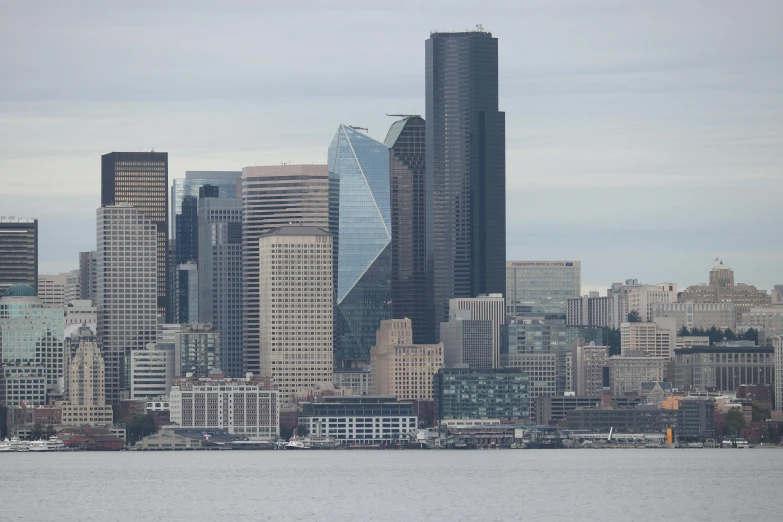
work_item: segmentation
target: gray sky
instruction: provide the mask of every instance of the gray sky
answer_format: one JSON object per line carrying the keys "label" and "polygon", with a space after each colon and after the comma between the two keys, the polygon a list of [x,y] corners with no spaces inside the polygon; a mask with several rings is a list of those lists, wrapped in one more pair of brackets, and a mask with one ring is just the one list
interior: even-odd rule
{"label": "gray sky", "polygon": [[737,280],[768,289],[782,281],[783,112],[783,4],[780,0],[642,1],[623,0],[407,1],[266,2],[262,1],[18,1],[0,0],[0,214],[39,218],[41,273],[76,269],[79,251],[95,247],[95,209],[100,203],[100,154],[112,151],[156,150],[169,152],[170,177],[183,177],[186,170],[238,170],[247,165],[310,162],[325,163],[328,144],[340,122],[368,127],[372,136],[382,140],[391,121],[384,113],[424,113],[424,41],[431,31],[466,30],[481,22],[500,42],[500,104],[507,121],[508,259],[581,259],[585,290],[633,277],[649,283],[674,281],[683,286],[706,281],[713,259],[719,256],[735,269]]}

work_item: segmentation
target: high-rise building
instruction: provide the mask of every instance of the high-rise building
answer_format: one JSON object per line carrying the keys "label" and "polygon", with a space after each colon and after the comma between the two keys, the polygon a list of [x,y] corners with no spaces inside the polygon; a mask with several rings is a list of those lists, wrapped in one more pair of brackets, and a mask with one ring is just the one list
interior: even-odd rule
{"label": "high-rise building", "polygon": [[612,300],[611,309],[613,315],[611,328],[619,328],[622,323],[628,321],[628,315],[634,311],[638,313],[642,321],[647,322],[652,321],[652,309],[658,303],[673,303],[677,301],[678,290],[676,283],[664,283],[653,285],[640,284],[637,279],[629,279],[623,283],[614,283],[607,293]]}
{"label": "high-rise building", "polygon": [[46,404],[48,393],[61,391],[59,381],[63,376],[63,343],[64,327],[62,310],[47,308],[30,285],[16,284],[7,289],[0,301],[0,364],[2,368],[0,383],[0,402],[9,406]]}
{"label": "high-rise building", "polygon": [[106,405],[105,396],[105,366],[94,332],[89,328],[85,326],[80,328],[65,342],[65,370],[64,374],[65,386],[64,395],[66,400],[57,404],[62,410],[62,423],[68,425],[104,425],[111,424],[113,419],[112,406]]}
{"label": "high-rise building", "polygon": [[600,297],[597,292],[592,292],[588,295],[567,299],[566,325],[571,326],[615,327],[613,325],[612,298],[606,296]]}
{"label": "high-rise building", "polygon": [[771,341],[773,346],[773,374],[777,377],[774,382],[774,396],[775,400],[774,407],[775,411],[783,411],[783,336],[774,336]]}
{"label": "high-rise building", "polygon": [[199,282],[198,286],[199,298],[199,322],[212,324],[216,331],[221,333],[221,358],[220,367],[224,375],[231,377],[239,377],[243,376],[242,315],[242,214],[241,201],[236,199],[208,197],[199,198],[198,214],[199,218]]}
{"label": "high-rise building", "polygon": [[604,395],[604,388],[608,387],[609,350],[608,346],[597,346],[593,344],[585,344],[581,342],[574,348],[573,357],[573,369],[574,390],[577,396],[581,396]]}
{"label": "high-rise building", "polygon": [[178,239],[176,228],[176,217],[182,213],[182,204],[185,197],[189,196],[199,198],[202,186],[210,185],[219,193],[215,196],[209,195],[209,197],[215,197],[231,199],[240,199],[241,172],[237,171],[187,171],[184,178],[174,178],[172,182],[170,204],[170,220],[172,224],[172,238]]}
{"label": "high-rise building", "polygon": [[444,346],[444,365],[448,367],[465,366],[472,368],[493,368],[493,322],[488,320],[473,320],[471,310],[460,310],[447,322],[440,324],[440,336],[441,342]]}
{"label": "high-rise building", "polygon": [[127,202],[97,209],[97,292],[96,301],[98,322],[97,332],[104,358],[106,377],[106,396],[108,401],[117,401],[124,397],[130,388],[130,356],[132,351],[144,349],[147,344],[156,341],[157,310],[159,305],[157,286],[160,279],[157,260],[158,242],[160,229],[137,208]]}
{"label": "high-rise building", "polygon": [[174,320],[175,323],[195,323],[199,321],[199,273],[197,264],[194,262],[182,263],[176,267],[175,276],[174,295],[175,299],[173,304]]}
{"label": "high-rise building", "polygon": [[150,343],[142,350],[132,350],[130,356],[130,398],[135,400],[168,395],[174,380],[175,372],[175,345],[171,343]]}
{"label": "high-rise building", "polygon": [[497,368],[500,364],[500,356],[502,340],[502,328],[505,323],[506,316],[505,311],[505,301],[502,294],[492,294],[469,298],[454,298],[449,300],[449,320],[457,320],[460,311],[470,311],[471,315],[470,319],[488,321],[492,322],[492,368]]}
{"label": "high-rise building", "polygon": [[38,276],[38,296],[47,308],[63,308],[65,305],[65,294],[69,273],[60,273],[58,274],[42,274]]}
{"label": "high-rise building", "polygon": [[184,325],[175,333],[174,370],[175,377],[181,377],[190,374],[194,377],[205,378],[212,374],[221,373],[220,368],[222,361],[221,333],[217,331],[208,323],[195,323]]}
{"label": "high-rise building", "polygon": [[626,355],[609,357],[609,377],[612,396],[618,396],[630,393],[640,393],[642,383],[653,382],[662,382],[667,377],[666,369],[669,358],[648,356],[645,352],[630,352]]}
{"label": "high-rise building", "polygon": [[198,251],[198,198],[193,196],[185,196],[182,202],[181,209],[181,213],[176,215],[176,254],[175,261],[177,265],[186,263],[190,261],[197,261]]}
{"label": "high-rise building", "polygon": [[168,214],[168,152],[112,152],[102,156],[101,206],[106,206],[127,203],[138,209],[140,213],[156,227],[157,297],[157,311],[165,316],[169,308],[168,289],[168,239],[169,235]]}
{"label": "high-rise building", "polygon": [[243,332],[243,362],[244,372],[260,373],[260,342],[259,321],[260,305],[258,296],[259,288],[258,239],[266,233],[281,226],[312,226],[327,229],[329,225],[329,208],[328,171],[326,165],[280,165],[276,166],[247,167],[243,169],[241,183],[242,219],[242,310]]}
{"label": "high-rise building", "polygon": [[676,336],[677,332],[675,319],[670,317],[659,317],[653,322],[622,323],[620,328],[621,344],[621,354],[624,355],[629,352],[642,351],[651,356],[671,358],[674,354],[674,350],[676,346]]}
{"label": "high-rise building", "polygon": [[0,217],[0,296],[14,284],[27,284],[37,291],[38,277],[38,219],[23,219],[12,217]]}
{"label": "high-rise building", "polygon": [[80,300],[81,290],[80,270],[79,269],[68,272],[66,277],[65,294],[64,296],[66,305],[75,300]]}
{"label": "high-rise building", "polygon": [[478,31],[454,33],[432,33],[426,43],[426,121],[427,233],[428,262],[432,262],[435,321],[439,323],[448,320],[450,298],[474,297],[483,294],[504,294],[506,285],[505,160],[505,114],[498,111],[498,40],[479,26]]}
{"label": "high-rise building", "polygon": [[90,300],[96,303],[97,289],[97,285],[96,281],[97,273],[97,251],[90,251],[88,252],[79,252],[79,259],[80,285],[80,295],[79,299],[84,300]]}
{"label": "high-rise building", "polygon": [[410,319],[390,319],[382,321],[377,334],[377,340],[371,351],[371,379],[375,396],[395,396],[399,400],[433,400],[433,378],[444,365],[444,352],[442,344],[413,344],[412,339],[412,327]]}
{"label": "high-rise building", "polygon": [[334,236],[336,305],[335,310],[335,366],[342,369],[366,364],[381,321],[390,318],[392,301],[391,288],[391,221],[388,147],[350,126],[340,125],[329,147],[329,211],[330,231]]}
{"label": "high-rise building", "polygon": [[427,265],[426,228],[427,201],[426,196],[425,127],[425,122],[420,116],[407,116],[391,125],[384,143],[389,149],[390,202],[391,222],[391,284],[392,318],[411,318],[414,344],[434,343],[437,336],[433,305],[429,290],[432,285],[432,274]]}
{"label": "high-rise building", "polygon": [[333,315],[332,236],[326,230],[316,227],[285,226],[273,230],[258,239],[260,284],[259,299],[263,305],[260,309],[260,328],[261,376],[270,377],[280,393],[281,407],[290,408],[292,395],[301,390],[333,383]]}
{"label": "high-rise building", "polygon": [[581,289],[581,261],[506,261],[506,308],[509,316],[523,316],[528,315],[565,317],[567,310],[567,303],[569,299],[580,297]]}

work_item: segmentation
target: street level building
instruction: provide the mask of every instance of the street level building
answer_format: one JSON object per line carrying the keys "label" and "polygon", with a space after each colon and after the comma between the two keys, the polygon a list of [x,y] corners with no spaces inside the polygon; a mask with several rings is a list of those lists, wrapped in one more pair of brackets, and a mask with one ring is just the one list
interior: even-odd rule
{"label": "street level building", "polygon": [[555,396],[541,396],[536,401],[536,416],[535,420],[538,425],[549,425],[556,424],[566,418],[571,411],[580,408],[594,408],[603,404],[609,406],[616,408],[633,408],[641,403],[641,397],[621,397],[593,396],[559,395]]}
{"label": "street level building", "polygon": [[570,429],[595,431],[608,433],[612,429],[618,433],[664,433],[667,429],[677,427],[678,412],[674,410],[662,409],[655,406],[641,405],[634,408],[614,408],[610,407],[578,408],[568,413],[567,424]]}
{"label": "street level building", "polygon": [[0,216],[0,295],[4,294],[10,287],[16,284],[27,284],[37,292],[38,276],[38,220]]}
{"label": "street level building", "polygon": [[528,388],[530,377],[517,368],[488,369],[444,368],[435,375],[435,399],[438,404],[438,419],[511,419],[521,421],[528,421],[531,408]]}

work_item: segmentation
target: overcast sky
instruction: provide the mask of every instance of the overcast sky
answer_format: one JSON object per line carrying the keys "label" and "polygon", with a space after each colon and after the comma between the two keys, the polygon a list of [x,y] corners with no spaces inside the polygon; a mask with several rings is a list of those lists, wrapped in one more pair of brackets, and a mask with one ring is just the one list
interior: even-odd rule
{"label": "overcast sky", "polygon": [[646,0],[406,1],[171,1],[0,1],[0,215],[39,218],[41,274],[77,268],[79,251],[95,249],[95,209],[100,205],[100,155],[109,151],[167,150],[170,178],[183,177],[186,170],[237,170],[250,165],[326,162],[327,147],[340,122],[366,127],[381,141],[392,121],[385,113],[424,113],[424,42],[430,31],[466,30],[480,23],[500,40],[500,108],[506,112],[508,259],[581,259],[585,290],[633,277],[648,283],[675,281],[682,287],[705,281],[716,256],[734,268],[737,280],[769,289],[783,280],[783,30],[783,3],[779,0]]}

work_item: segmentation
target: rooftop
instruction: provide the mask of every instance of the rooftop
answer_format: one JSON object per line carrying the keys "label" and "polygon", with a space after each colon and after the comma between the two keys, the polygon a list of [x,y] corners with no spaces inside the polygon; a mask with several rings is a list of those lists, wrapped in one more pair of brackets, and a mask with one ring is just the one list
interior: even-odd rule
{"label": "rooftop", "polygon": [[313,226],[301,226],[292,225],[288,226],[284,226],[273,229],[263,235],[265,236],[331,236],[332,234],[322,228]]}
{"label": "rooftop", "polygon": [[37,295],[34,289],[30,286],[26,284],[16,284],[7,289],[4,295],[6,297],[36,297]]}

